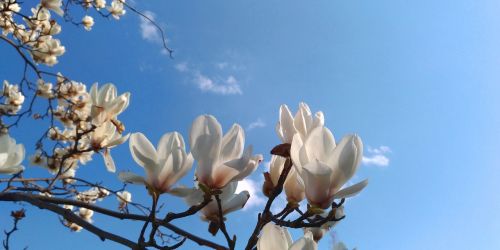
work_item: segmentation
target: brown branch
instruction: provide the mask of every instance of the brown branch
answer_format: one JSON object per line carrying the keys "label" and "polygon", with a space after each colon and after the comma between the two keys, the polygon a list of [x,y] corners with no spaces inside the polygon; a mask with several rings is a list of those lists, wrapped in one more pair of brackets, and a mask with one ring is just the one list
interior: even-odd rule
{"label": "brown branch", "polygon": [[[52,197],[48,197],[40,195],[29,194],[18,192],[13,192],[9,193],[0,193],[0,201],[24,201],[33,204],[32,202],[35,201],[45,202],[55,204],[63,205],[63,204],[86,208],[102,214],[110,216],[122,220],[127,219],[131,220],[144,221],[149,220],[150,217],[136,214],[127,214],[113,211],[95,205],[73,200]],[[187,238],[201,246],[205,246],[217,250],[228,250],[226,247],[202,238],[188,232],[168,222],[156,219],[156,223],[168,229],[177,234]]]}

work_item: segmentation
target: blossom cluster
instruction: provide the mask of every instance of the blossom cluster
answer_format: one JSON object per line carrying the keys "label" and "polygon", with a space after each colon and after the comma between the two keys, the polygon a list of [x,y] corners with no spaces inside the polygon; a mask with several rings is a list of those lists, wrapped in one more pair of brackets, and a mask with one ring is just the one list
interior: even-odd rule
{"label": "blossom cluster", "polygon": [[[53,18],[52,12],[66,19],[70,16],[63,8],[63,4],[62,0],[40,0],[38,4],[30,8],[31,14],[21,12],[21,7],[18,0],[0,0],[0,31],[4,40],[7,40],[18,48],[27,51],[35,62],[47,65],[52,66],[58,63],[58,58],[64,54],[67,49],[62,45],[60,40],[54,37],[61,32],[61,25]],[[126,13],[124,6],[125,0],[114,0],[107,6],[105,0],[85,0],[80,2],[81,6],[86,10],[92,8],[103,15],[110,15],[117,19]],[[94,24],[93,16],[85,15],[80,22],[74,22],[75,24],[83,26],[86,31],[91,30]],[[108,13],[103,13],[101,9],[106,9]]]}

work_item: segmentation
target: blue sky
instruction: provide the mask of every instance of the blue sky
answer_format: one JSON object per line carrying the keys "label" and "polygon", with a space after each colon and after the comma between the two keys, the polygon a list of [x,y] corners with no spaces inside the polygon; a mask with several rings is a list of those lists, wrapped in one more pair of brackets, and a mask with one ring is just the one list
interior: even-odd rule
{"label": "blue sky", "polygon": [[[135,6],[150,12],[165,30],[171,47],[175,50],[174,60],[165,56],[154,32],[135,15],[129,13],[119,21],[97,18],[92,33],[70,26],[64,26],[61,38],[68,50],[54,69],[88,84],[114,82],[121,91],[131,91],[131,106],[121,116],[129,132],[142,131],[156,144],[163,133],[175,130],[187,137],[191,123],[198,114],[210,113],[216,116],[226,130],[235,122],[247,128],[246,141],[269,160],[269,149],[280,142],[274,132],[279,105],[285,103],[295,111],[300,101],[306,101],[313,111],[323,110],[326,124],[338,139],[354,131],[364,140],[366,157],[381,155],[376,150],[385,145],[391,150],[382,154],[388,161],[362,165],[355,179],[370,178],[370,184],[359,196],[348,201],[346,208],[347,218],[334,229],[335,237],[350,246],[368,250],[469,249],[500,249],[500,209],[499,183],[500,143],[500,14],[500,2],[491,0],[417,1],[390,0],[368,1],[199,1],[136,1]],[[28,245],[33,249],[68,249],[119,249],[114,243],[102,243],[94,236],[85,232],[74,235],[58,224],[57,217],[29,207],[29,218],[21,222],[22,231],[15,235],[16,249]],[[240,242],[246,238],[254,224],[259,205],[230,215],[229,231],[239,235]],[[3,59],[16,57],[8,46],[0,46],[0,78],[16,82],[22,69],[19,62]],[[93,163],[80,169],[80,175],[109,182],[114,187],[121,186],[115,176],[105,171],[100,158],[96,157]],[[135,238],[141,226],[94,216],[95,223]],[[113,150],[118,169],[142,173],[129,154],[127,144]],[[206,225],[195,217],[176,223],[202,235],[206,235]],[[33,140],[34,133],[20,128],[12,133],[21,142]],[[171,210],[180,211],[183,207],[179,199],[168,197],[163,200]],[[146,201],[145,190],[139,187],[131,187],[134,199]],[[250,179],[258,185],[261,181],[262,165]],[[326,236],[319,249],[328,249],[331,239]],[[1,210],[6,211],[13,206],[0,203]],[[7,212],[1,212],[0,221],[7,219]],[[114,206],[114,199],[102,204]],[[189,176],[181,182],[190,185]],[[33,168],[34,173],[44,172]],[[300,231],[293,234],[298,239]]]}

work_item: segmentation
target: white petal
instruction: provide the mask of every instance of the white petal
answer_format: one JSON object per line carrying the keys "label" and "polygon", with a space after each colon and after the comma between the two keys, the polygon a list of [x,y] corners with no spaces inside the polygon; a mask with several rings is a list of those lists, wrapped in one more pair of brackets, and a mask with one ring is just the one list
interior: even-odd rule
{"label": "white petal", "polygon": [[302,140],[305,140],[308,133],[312,126],[313,121],[312,120],[312,115],[308,105],[303,102],[299,104],[299,109],[294,118],[294,126],[296,130],[301,136]]}
{"label": "white petal", "polygon": [[245,140],[245,135],[243,130],[240,125],[234,124],[228,132],[224,136],[222,139],[221,149],[220,156],[220,162],[224,162],[239,158],[243,151]]}
{"label": "white petal", "polygon": [[301,156],[301,152],[303,147],[303,142],[299,134],[294,134],[292,142],[290,152],[293,163],[299,170],[300,173],[302,168],[308,161],[307,156]]}
{"label": "white petal", "polygon": [[130,172],[121,172],[118,177],[121,181],[136,184],[145,184],[145,180],[143,177]]}
{"label": "white petal", "polygon": [[113,172],[113,174],[116,170],[116,167],[113,158],[111,157],[110,150],[106,148],[102,154],[102,156],[103,156],[106,168],[109,172]]}
{"label": "white petal", "polygon": [[181,134],[177,132],[170,132],[172,133],[167,133],[163,135],[158,143],[157,150],[158,148],[158,157],[161,158],[166,158],[174,148],[181,148],[185,149],[185,145],[184,140]]}
{"label": "white petal", "polygon": [[289,249],[290,250],[316,250],[317,248],[318,247],[316,242],[314,241],[312,233],[309,231],[305,233],[304,237],[301,238],[292,245]]}
{"label": "white petal", "polygon": [[332,133],[328,128],[324,127],[318,127],[311,131],[306,140],[304,144],[309,160],[313,160],[315,159],[319,160],[323,162],[327,162],[335,147],[335,140]]}
{"label": "white petal", "polygon": [[[359,165],[362,155],[362,144],[359,138],[355,135],[348,135],[343,138],[339,144],[334,150],[327,164],[332,167],[333,172],[332,177],[332,181],[331,192],[336,193],[355,173]],[[357,147],[361,146],[361,148]]]}
{"label": "white petal", "polygon": [[368,184],[368,180],[366,179],[358,183],[343,189],[338,192],[334,195],[334,199],[338,199],[351,197],[356,195],[364,189]]}
{"label": "white petal", "polygon": [[331,199],[329,191],[331,184],[331,176],[332,172],[331,168],[324,164],[318,161],[314,161],[309,163],[303,167],[302,178],[304,182],[306,196],[310,204],[322,207],[328,206]]}
{"label": "white petal", "polygon": [[216,164],[218,160],[221,148],[222,134],[222,129],[215,117],[208,115],[201,115],[193,123],[190,133],[190,138],[191,152],[193,156],[198,162],[198,166],[196,171],[196,175],[201,183],[210,180],[214,164]]}
{"label": "white petal", "polygon": [[292,240],[290,235],[287,229],[278,226],[270,222],[263,227],[261,236],[259,238],[257,244],[257,250],[288,250]]}
{"label": "white petal", "polygon": [[130,137],[129,143],[130,149],[132,156],[136,163],[145,168],[148,172],[155,173],[155,167],[158,161],[156,151],[150,141],[141,133],[133,133]]}
{"label": "white petal", "polygon": [[293,123],[293,117],[289,109],[286,105],[282,105],[280,106],[279,115],[279,121],[276,128],[276,131],[278,135],[283,143],[291,143],[294,135],[296,131],[294,126]]}
{"label": "white petal", "polygon": [[223,205],[223,214],[227,214],[234,211],[238,210],[244,207],[250,196],[251,195],[247,192],[249,191],[243,191],[241,192],[233,197],[233,198],[224,204]]}
{"label": "white petal", "polygon": [[24,167],[20,165],[16,166],[12,166],[4,167],[0,167],[0,174],[15,174],[25,169],[24,168]]}

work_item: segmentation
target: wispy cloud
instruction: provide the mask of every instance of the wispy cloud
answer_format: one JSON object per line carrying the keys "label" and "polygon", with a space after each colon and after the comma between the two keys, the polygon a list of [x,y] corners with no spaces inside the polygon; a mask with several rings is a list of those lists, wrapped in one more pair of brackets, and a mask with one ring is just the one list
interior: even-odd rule
{"label": "wispy cloud", "polygon": [[[159,43],[163,41],[162,40],[161,35],[158,29],[152,22],[141,16],[140,19],[140,29],[142,38],[147,41],[155,43]],[[150,11],[144,11],[143,14],[153,21],[154,23],[155,21],[155,13],[154,13]]]}
{"label": "wispy cloud", "polygon": [[390,160],[387,156],[387,154],[392,153],[391,149],[387,146],[380,146],[376,148],[368,147],[368,156],[363,156],[362,161],[363,165],[370,165],[374,166],[385,167],[389,165],[390,161]]}
{"label": "wispy cloud", "polygon": [[255,181],[251,179],[248,178],[238,182],[238,187],[237,185],[236,193],[238,193],[245,190],[249,192],[250,196],[250,197],[245,206],[242,210],[245,210],[259,206],[263,205],[265,203],[265,199],[260,194],[261,184],[260,184]]}
{"label": "wispy cloud", "polygon": [[257,120],[251,123],[247,126],[247,130],[250,131],[257,128],[262,128],[266,126],[266,123],[260,118],[257,119]]}
{"label": "wispy cloud", "polygon": [[207,92],[222,95],[239,95],[243,94],[241,87],[237,78],[233,75],[228,75],[224,77],[217,76],[213,77],[209,76],[206,74],[202,73],[199,69],[191,67],[187,62],[183,62],[175,65],[175,69],[179,72],[184,73],[189,75],[195,85],[203,92]]}

